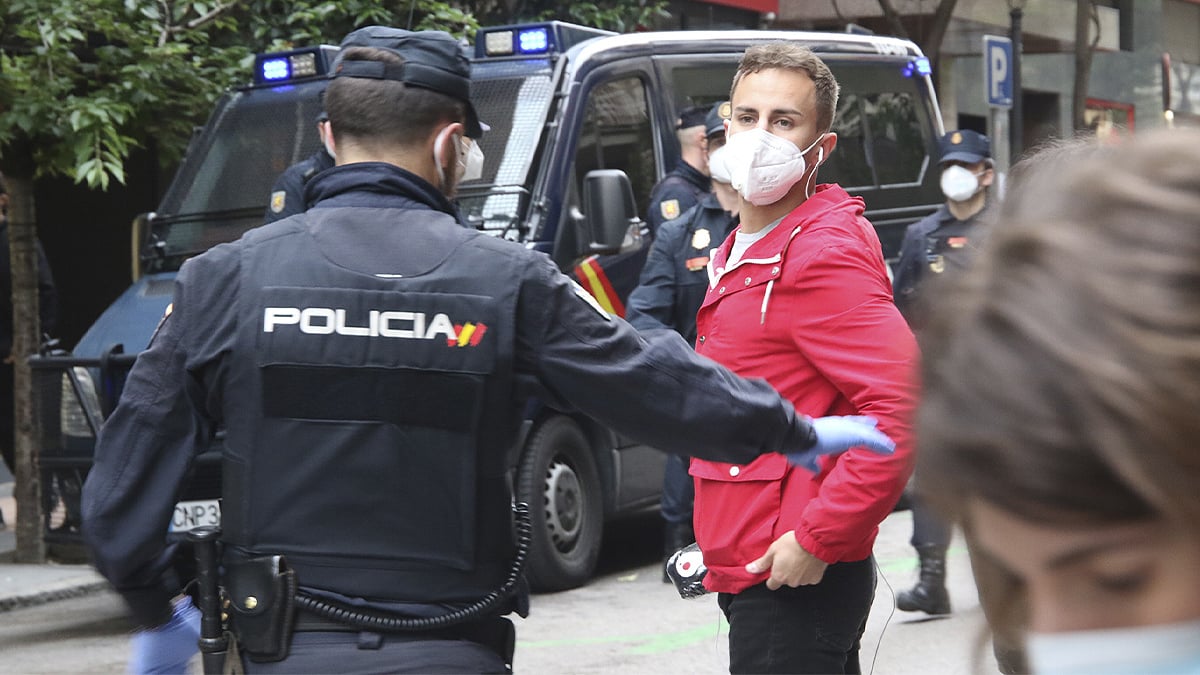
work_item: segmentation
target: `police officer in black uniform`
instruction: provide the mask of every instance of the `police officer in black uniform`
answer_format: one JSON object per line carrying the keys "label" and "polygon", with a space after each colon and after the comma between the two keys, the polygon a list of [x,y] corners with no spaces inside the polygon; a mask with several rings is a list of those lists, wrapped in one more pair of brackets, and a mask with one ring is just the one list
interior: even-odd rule
{"label": "police officer in black uniform", "polygon": [[269,223],[306,211],[305,185],[318,173],[335,166],[335,159],[329,148],[329,129],[328,116],[323,110],[317,117],[316,124],[322,147],[307,158],[287,168],[276,180],[272,187],[264,222]]}
{"label": "police officer in black uniform", "polygon": [[[937,299],[921,296],[920,289],[932,278],[965,267],[979,243],[980,231],[979,223],[988,201],[988,190],[995,178],[989,138],[970,129],[948,132],[939,141],[942,190],[947,200],[936,212],[906,228],[894,282],[895,303],[915,330],[920,328],[922,305]],[[952,610],[945,582],[945,556],[951,537],[951,527],[914,496],[910,496],[914,524],[911,542],[920,559],[920,577],[914,588],[897,594],[897,608],[903,611],[921,611],[931,615],[949,614]]]}
{"label": "police officer in black uniform", "polygon": [[[710,250],[720,245],[736,226],[739,201],[720,156],[725,139],[725,122],[730,112],[730,102],[724,101],[714,105],[705,118],[706,162],[711,171],[712,191],[696,205],[674,220],[668,220],[660,226],[640,278],[639,285],[628,297],[626,319],[636,328],[643,330],[666,328],[675,330],[692,345],[696,338],[696,316],[708,287],[707,268]],[[694,484],[688,472],[688,458],[670,453],[666,459],[661,500],[661,512],[665,522],[664,537],[664,557],[695,541],[692,526],[692,506],[694,499]],[[664,568],[663,582],[670,582]]]}
{"label": "police officer in black uniform", "polygon": [[677,218],[704,198],[712,190],[705,154],[705,121],[709,109],[699,106],[693,106],[684,109],[676,123],[676,135],[680,144],[681,156],[678,165],[652,188],[647,216],[647,223],[652,236],[657,236],[658,228],[663,222]]}
{"label": "police officer in black uniform", "polygon": [[989,138],[971,129],[947,132],[939,139],[941,187],[947,201],[932,214],[908,227],[903,240],[894,278],[894,293],[896,304],[912,325],[916,319],[913,313],[917,306],[918,290],[923,281],[952,269],[959,269],[963,267],[977,244],[979,217],[987,205],[988,191],[995,178]]}
{"label": "police officer in black uniform", "polygon": [[[221,543],[227,584],[264,556],[282,555],[294,573],[300,593],[231,593],[234,621],[279,614],[280,603],[298,597],[293,631],[284,629],[282,646],[234,624],[251,672],[505,672],[515,639],[505,614],[520,608],[512,597],[468,614],[465,621],[440,621],[507,585],[515,554],[508,460],[528,393],[581,411],[635,439],[669,450],[742,463],[768,451],[836,452],[860,444],[887,449],[888,440],[872,428],[846,418],[803,419],[764,382],[744,380],[694,353],[678,335],[663,330],[647,338],[607,313],[542,254],[457,224],[449,197],[482,158],[473,147],[483,130],[470,100],[469,63],[448,33],[369,27],[389,48],[347,48],[324,98],[339,164],[310,181],[311,208],[187,261],[176,280],[173,308],[129,375],[120,404],[102,429],[84,495],[85,535],[97,567],[123,596],[144,633],[168,632],[179,581],[170,574],[171,547],[163,540],[178,492],[193,458],[219,428],[225,429]],[[361,628],[364,618],[422,620],[436,629],[413,632]]]}

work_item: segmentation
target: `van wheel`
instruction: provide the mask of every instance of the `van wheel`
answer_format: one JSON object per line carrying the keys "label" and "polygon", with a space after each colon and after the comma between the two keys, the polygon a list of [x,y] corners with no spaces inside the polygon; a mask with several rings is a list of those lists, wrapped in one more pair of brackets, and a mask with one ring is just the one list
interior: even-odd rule
{"label": "van wheel", "polygon": [[525,573],[532,589],[541,592],[559,591],[581,586],[589,580],[598,559],[603,525],[603,496],[597,470],[586,439],[577,425],[568,418],[559,416],[547,420],[531,436],[519,466],[517,493],[520,499],[529,503],[533,529],[532,542]]}

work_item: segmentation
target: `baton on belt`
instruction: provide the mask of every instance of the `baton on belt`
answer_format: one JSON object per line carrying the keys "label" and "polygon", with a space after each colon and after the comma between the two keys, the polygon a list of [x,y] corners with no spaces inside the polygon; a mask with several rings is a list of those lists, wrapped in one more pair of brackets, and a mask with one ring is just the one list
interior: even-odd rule
{"label": "baton on belt", "polygon": [[218,577],[217,544],[221,531],[218,527],[207,526],[190,530],[187,536],[194,544],[194,549],[197,565],[197,602],[201,615],[201,628],[198,643],[205,675],[220,675],[224,673],[229,643],[229,638],[222,625]]}

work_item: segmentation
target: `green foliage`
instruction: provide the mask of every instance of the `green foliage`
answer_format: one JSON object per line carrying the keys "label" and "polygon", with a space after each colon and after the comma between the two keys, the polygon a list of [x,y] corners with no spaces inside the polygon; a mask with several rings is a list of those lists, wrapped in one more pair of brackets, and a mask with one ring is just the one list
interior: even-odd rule
{"label": "green foliage", "polygon": [[0,158],[18,145],[31,150],[36,176],[67,175],[94,188],[106,189],[112,180],[124,183],[124,162],[133,148],[154,143],[166,164],[180,157],[195,126],[203,123],[217,96],[228,87],[249,80],[252,53],[318,43],[337,44],[347,32],[365,24],[408,25],[410,10],[415,29],[443,29],[459,36],[471,37],[478,26],[473,15],[439,0],[388,3],[375,0],[212,0],[196,2],[165,0],[9,0],[0,6]]}
{"label": "green foliage", "polygon": [[532,19],[557,19],[618,31],[640,30],[667,16],[665,0],[619,0],[601,3],[562,3],[552,0],[533,0],[512,4],[506,0],[305,0],[7,0],[0,4],[0,159],[18,145],[31,150],[36,176],[67,175],[100,189],[125,180],[123,165],[132,148],[154,144],[162,161],[169,164],[181,155],[194,127],[203,123],[217,96],[228,87],[249,81],[252,54],[314,44],[337,44],[351,29],[372,24],[442,30],[469,40],[480,26],[477,16],[496,24]]}
{"label": "green foliage", "polygon": [[618,2],[594,3],[547,3],[551,5],[540,12],[539,17],[543,19],[555,19],[610,30],[620,33],[651,29],[660,19],[670,18],[666,0],[622,0]]}

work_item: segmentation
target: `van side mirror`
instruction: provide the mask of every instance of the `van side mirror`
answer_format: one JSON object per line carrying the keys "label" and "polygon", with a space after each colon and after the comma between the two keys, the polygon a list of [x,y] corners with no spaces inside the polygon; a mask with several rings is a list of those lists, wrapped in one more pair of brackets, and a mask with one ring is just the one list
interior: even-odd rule
{"label": "van side mirror", "polygon": [[591,253],[610,254],[619,252],[632,228],[635,233],[640,231],[642,222],[638,215],[631,184],[624,171],[611,169],[589,171],[584,178],[583,195],[583,205],[590,242],[589,247]]}

